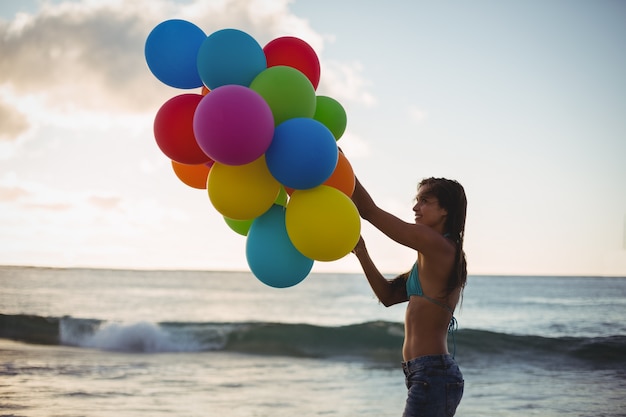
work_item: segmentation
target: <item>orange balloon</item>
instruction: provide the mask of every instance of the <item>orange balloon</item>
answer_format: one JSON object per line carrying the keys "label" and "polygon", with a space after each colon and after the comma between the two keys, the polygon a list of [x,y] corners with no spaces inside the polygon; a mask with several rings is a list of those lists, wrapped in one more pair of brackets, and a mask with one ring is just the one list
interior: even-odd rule
{"label": "orange balloon", "polygon": [[342,152],[339,152],[338,162],[333,173],[323,184],[337,189],[341,191],[348,196],[351,197],[355,188],[355,176],[352,167],[348,160]]}
{"label": "orange balloon", "polygon": [[183,164],[172,160],[172,167],[177,177],[184,183],[192,188],[203,189],[207,189],[207,179],[212,163],[192,165]]}
{"label": "orange balloon", "polygon": [[203,96],[207,95],[210,91],[207,87],[203,85],[201,91],[201,95]]}

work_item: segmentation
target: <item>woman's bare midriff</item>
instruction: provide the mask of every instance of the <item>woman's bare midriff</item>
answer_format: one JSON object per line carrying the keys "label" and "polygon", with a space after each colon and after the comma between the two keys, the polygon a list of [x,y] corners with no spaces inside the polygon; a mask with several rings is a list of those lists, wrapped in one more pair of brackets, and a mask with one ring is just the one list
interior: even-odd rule
{"label": "woman's bare midriff", "polygon": [[405,336],[403,348],[403,358],[406,361],[419,357],[429,355],[448,354],[447,339],[447,333],[448,327],[451,317],[450,312],[420,296],[411,296],[408,303],[405,320]]}

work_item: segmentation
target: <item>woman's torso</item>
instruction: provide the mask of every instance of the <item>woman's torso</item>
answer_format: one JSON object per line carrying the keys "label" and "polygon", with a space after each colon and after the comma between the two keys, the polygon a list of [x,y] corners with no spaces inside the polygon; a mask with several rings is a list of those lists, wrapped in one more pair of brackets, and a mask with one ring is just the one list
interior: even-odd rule
{"label": "woman's torso", "polygon": [[[418,268],[423,294],[429,298],[415,295],[409,297],[405,318],[405,338],[403,348],[403,356],[405,361],[422,356],[448,353],[447,342],[447,333],[452,314],[448,309],[438,303],[446,304],[453,312],[460,295],[460,289],[456,289],[451,295],[445,296],[445,287],[447,283],[447,275],[437,274],[437,271],[429,270],[428,265],[420,256]],[[435,299],[435,303],[427,298]]]}

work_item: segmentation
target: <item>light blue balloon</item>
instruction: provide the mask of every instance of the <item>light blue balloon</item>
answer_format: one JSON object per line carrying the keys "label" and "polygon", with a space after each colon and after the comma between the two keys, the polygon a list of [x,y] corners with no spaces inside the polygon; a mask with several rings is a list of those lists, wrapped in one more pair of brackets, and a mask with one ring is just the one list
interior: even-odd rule
{"label": "light blue balloon", "polygon": [[251,271],[260,281],[269,286],[277,288],[284,288],[293,286],[304,280],[312,269],[314,261],[300,253],[292,244],[287,233],[285,222],[285,207],[278,205],[273,205],[268,211],[254,220],[249,230],[246,242],[246,258]]}
{"label": "light blue balloon", "polygon": [[190,22],[178,19],[171,19],[163,22],[156,26],[147,37],[144,51],[147,64],[152,73],[157,79],[165,84],[175,88],[188,89],[202,87],[202,81],[198,73],[196,62],[198,50],[207,37],[205,33],[197,26]]}
{"label": "light blue balloon", "polygon": [[215,32],[208,36],[201,45],[197,55],[197,70],[204,84],[211,90],[223,85],[235,84],[248,87],[256,76],[267,68],[267,61],[262,48],[254,38],[242,31],[235,29],[224,29]]}
{"label": "light blue balloon", "polygon": [[309,189],[324,183],[334,172],[338,159],[338,149],[336,141],[332,133],[325,125],[318,121],[310,118],[292,118],[278,125],[275,129],[272,142],[265,154],[268,168],[275,179],[285,186],[294,189]]}

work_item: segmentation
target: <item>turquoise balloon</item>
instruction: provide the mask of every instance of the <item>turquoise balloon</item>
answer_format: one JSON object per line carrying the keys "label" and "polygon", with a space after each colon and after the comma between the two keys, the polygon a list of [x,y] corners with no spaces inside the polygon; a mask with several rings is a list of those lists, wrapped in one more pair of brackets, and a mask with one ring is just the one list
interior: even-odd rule
{"label": "turquoise balloon", "polygon": [[301,72],[291,67],[285,66],[275,66],[266,69],[259,74],[250,84],[250,88],[258,93],[265,99],[271,110],[274,117],[274,122],[276,126],[289,119],[301,117],[312,118],[315,112],[316,104],[316,98],[313,86],[307,77]]}
{"label": "turquoise balloon", "polygon": [[285,219],[285,207],[278,205],[273,205],[268,211],[254,220],[248,232],[246,243],[246,258],[251,271],[262,283],[275,288],[285,288],[293,286],[304,280],[312,269],[314,261],[300,253],[292,244],[287,233]]}
{"label": "turquoise balloon", "polygon": [[206,38],[198,50],[197,59],[197,71],[204,84],[211,90],[224,85],[234,84],[248,87],[257,75],[267,68],[267,61],[262,48],[254,38],[242,31],[235,29],[223,29],[213,33]]}

